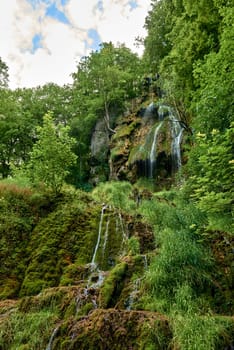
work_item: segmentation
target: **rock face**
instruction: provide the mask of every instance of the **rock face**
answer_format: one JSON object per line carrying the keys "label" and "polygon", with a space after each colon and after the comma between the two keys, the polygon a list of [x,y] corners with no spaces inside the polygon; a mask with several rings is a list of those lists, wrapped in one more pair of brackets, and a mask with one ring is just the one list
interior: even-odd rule
{"label": "rock face", "polygon": [[[75,338],[71,345],[70,349],[101,349],[127,349],[144,349],[149,342],[145,336],[147,333],[146,328],[150,329],[154,328],[156,321],[158,325],[158,335],[167,339],[168,346],[171,337],[167,319],[155,313],[140,311],[133,311],[131,312],[122,310],[110,309],[106,310],[98,309],[89,314],[88,317],[82,319],[72,325],[69,331]],[[160,348],[160,342],[157,344],[155,342],[155,349],[157,345],[159,350]],[[166,348],[166,343],[164,345]]]}
{"label": "rock face", "polygon": [[109,133],[106,127],[106,122],[105,124],[104,118],[97,120],[92,136],[91,141],[91,160],[90,167],[91,183],[96,184],[107,179],[108,175],[108,168],[104,164],[108,162],[109,146]]}
{"label": "rock face", "polygon": [[[165,349],[169,346],[172,336],[168,319],[164,316],[154,312],[142,311],[133,310],[133,311],[122,310],[114,308],[105,309],[97,308],[92,308],[92,304],[95,297],[95,293],[89,289],[88,296],[83,297],[83,305],[86,305],[86,315],[82,315],[77,308],[76,304],[82,294],[81,290],[77,287],[61,287],[44,291],[40,297],[32,297],[13,303],[1,302],[1,310],[5,309],[6,313],[1,314],[0,322],[2,332],[6,331],[5,320],[10,321],[9,313],[13,318],[16,313],[16,308],[19,317],[21,317],[20,323],[22,328],[21,333],[22,337],[18,336],[18,345],[17,349],[24,349],[53,350],[57,349],[66,350],[68,349],[73,350],[79,349],[88,350],[107,350],[111,349],[118,350],[123,349],[130,350],[145,349],[153,343],[155,349],[162,349],[162,344]],[[38,328],[35,332],[41,333],[40,338],[36,339],[35,344],[32,340],[33,336],[23,328],[27,323],[27,318],[30,318],[30,314],[39,317],[40,313],[36,310],[49,314],[48,310],[53,307],[60,309],[60,319],[56,318],[55,314],[51,313],[48,328],[48,324],[38,322]],[[6,335],[2,349],[10,349],[11,343]],[[11,340],[14,340],[15,334],[11,334]]]}
{"label": "rock face", "polygon": [[183,128],[181,123],[174,113],[172,108],[151,102],[145,108],[139,107],[134,113],[119,117],[116,124],[116,134],[111,137],[110,144],[110,179],[128,180],[133,183],[142,177],[150,178],[155,183],[160,183],[164,184],[171,181],[174,175],[179,169],[182,163],[181,156],[181,148],[183,132]]}
{"label": "rock face", "polygon": [[134,183],[140,178],[150,178],[153,183],[165,185],[167,183],[171,183],[176,172],[178,172],[182,162],[182,147],[184,131],[183,125],[176,114],[170,106],[148,101],[142,103],[138,102],[133,104],[134,111],[122,114],[115,112],[112,116],[112,127],[116,133],[110,134],[106,127],[104,118],[99,119],[96,124],[91,140],[91,161],[90,182],[95,185],[106,180],[126,180]]}

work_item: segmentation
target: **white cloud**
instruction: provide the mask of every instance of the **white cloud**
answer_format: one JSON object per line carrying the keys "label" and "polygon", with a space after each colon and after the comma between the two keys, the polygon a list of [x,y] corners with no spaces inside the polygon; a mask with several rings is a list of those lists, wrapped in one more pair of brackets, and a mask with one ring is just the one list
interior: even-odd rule
{"label": "white cloud", "polygon": [[[136,0],[138,7],[132,9],[128,0],[102,0],[102,7],[98,6],[98,0],[69,0],[63,8],[60,2],[56,0],[57,6],[61,12],[63,10],[71,25],[64,24],[53,18],[46,16],[46,4],[42,2],[34,9],[26,0],[0,0],[0,56],[6,62],[9,67],[10,79],[10,85],[12,88],[19,87],[28,87],[40,85],[53,81],[58,84],[62,84],[71,82],[70,74],[76,70],[76,65],[81,56],[88,55],[88,50],[87,45],[91,45],[92,41],[88,36],[89,29],[95,29],[103,41],[107,42],[111,41],[115,44],[119,43],[124,43],[133,50],[137,51],[134,45],[135,37],[144,35],[143,24],[150,6],[150,0]],[[41,36],[41,47],[33,52],[32,38],[38,34]],[[50,0],[50,5],[54,2]]]}
{"label": "white cloud", "polygon": [[97,6],[97,1],[95,0],[84,0],[82,5],[80,1],[74,0],[70,0],[66,6],[65,7],[65,12],[72,25],[76,27],[88,30],[90,28],[96,28],[97,23],[100,19],[100,11]]}
{"label": "white cloud", "polygon": [[130,48],[134,51],[137,51],[136,47],[134,46],[135,38],[139,36],[143,36],[146,34],[144,28],[143,28],[146,16],[150,7],[149,1],[137,1],[138,7],[132,10],[128,0],[123,0],[118,1],[114,0],[103,0],[104,9],[103,16],[101,21],[99,22],[98,27],[99,35],[101,36],[102,40],[107,42],[111,41],[114,43],[124,43]]}

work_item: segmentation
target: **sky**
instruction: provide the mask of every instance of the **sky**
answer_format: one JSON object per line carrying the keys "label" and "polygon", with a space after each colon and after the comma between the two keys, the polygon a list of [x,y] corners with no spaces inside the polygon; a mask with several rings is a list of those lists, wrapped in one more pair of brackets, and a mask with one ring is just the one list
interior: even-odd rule
{"label": "sky", "polygon": [[51,82],[61,85],[72,83],[71,73],[75,72],[79,61],[81,57],[89,55],[91,51],[98,50],[101,42],[112,42],[116,45],[122,43],[141,56],[143,48],[135,46],[135,37],[145,37],[144,21],[150,8],[151,0],[0,0],[0,56],[9,68],[9,87],[13,89],[20,87],[34,87]]}

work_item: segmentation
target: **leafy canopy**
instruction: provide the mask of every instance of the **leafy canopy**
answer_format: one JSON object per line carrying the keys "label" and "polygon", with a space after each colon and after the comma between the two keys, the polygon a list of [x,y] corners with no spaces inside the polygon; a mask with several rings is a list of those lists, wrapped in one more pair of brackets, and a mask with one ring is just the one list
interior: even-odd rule
{"label": "leafy canopy", "polygon": [[56,126],[53,121],[52,114],[50,113],[46,113],[43,119],[43,126],[37,128],[38,136],[38,140],[34,145],[31,153],[29,162],[26,165],[26,174],[34,184],[42,183],[51,189],[55,194],[59,193],[66,178],[69,173],[69,168],[76,162],[76,155],[72,152],[72,148],[75,144],[75,140],[69,136],[69,127],[60,124]]}

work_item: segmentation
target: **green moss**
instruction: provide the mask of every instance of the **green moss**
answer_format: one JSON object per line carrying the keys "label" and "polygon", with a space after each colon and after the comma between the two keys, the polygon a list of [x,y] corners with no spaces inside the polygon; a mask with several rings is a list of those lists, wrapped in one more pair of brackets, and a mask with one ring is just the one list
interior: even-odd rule
{"label": "green moss", "polygon": [[[162,349],[166,349],[166,344],[169,344],[170,338],[168,334],[168,326],[166,318],[160,318],[158,315],[139,311],[130,312],[113,309],[104,310],[100,309],[96,309],[88,314],[85,318],[81,318],[78,322],[74,322],[70,328],[69,333],[72,340],[66,342],[66,349],[74,350],[79,348],[84,350],[89,349],[97,349],[101,350],[110,349],[116,350],[127,349],[134,349],[145,350],[149,343],[147,340],[154,340],[153,331],[160,331],[162,338],[165,334],[165,338],[168,336],[165,346],[160,348]],[[158,320],[158,327],[154,327],[154,323]],[[161,349],[158,347],[154,347],[154,349]],[[56,345],[59,348],[60,343]],[[151,334],[153,338],[149,338]]]}
{"label": "green moss", "polygon": [[128,137],[132,134],[133,130],[134,132],[136,128],[139,124],[140,126],[140,119],[137,119],[135,120],[129,124],[122,124],[116,129],[116,133],[113,135],[112,140],[118,140],[119,138]]}
{"label": "green moss", "polygon": [[128,164],[132,164],[138,160],[146,160],[149,154],[149,147],[147,147],[144,145],[139,144],[135,146],[131,148],[131,149],[128,160]]}
{"label": "green moss", "polygon": [[77,312],[77,316],[86,316],[94,307],[93,303],[91,302],[86,303],[82,308],[81,306],[81,309]]}
{"label": "green moss", "polygon": [[118,140],[118,142],[116,142],[115,147],[112,148],[110,156],[112,161],[117,161],[120,157],[123,158],[127,156],[128,152],[128,147],[127,143],[123,140]]}
{"label": "green moss", "polygon": [[124,284],[124,278],[125,278],[128,267],[127,263],[123,262],[114,267],[111,271],[109,275],[106,279],[100,291],[99,300],[99,304],[103,307],[110,307],[114,306],[120,294]]}
{"label": "green moss", "polygon": [[142,325],[140,341],[139,349],[150,350],[165,350],[170,348],[170,346],[172,339],[172,331],[170,326],[167,320],[162,318],[162,319],[159,318],[150,324],[146,322]]}
{"label": "green moss", "polygon": [[140,253],[140,244],[139,239],[133,236],[132,237],[128,239],[128,244],[129,254],[134,255],[136,255]]}
{"label": "green moss", "polygon": [[60,285],[64,286],[68,285],[72,285],[77,284],[81,282],[88,277],[89,271],[89,267],[86,265],[81,265],[79,262],[79,261],[72,264],[70,264],[64,268],[63,273],[60,280]]}
{"label": "green moss", "polygon": [[[31,249],[31,259],[28,265],[20,292],[20,296],[36,294],[42,289],[58,285],[61,279],[63,284],[73,283],[71,274],[69,274],[65,267],[74,263],[81,264],[90,263],[92,256],[92,251],[98,225],[97,211],[95,207],[91,208],[83,205],[83,209],[78,202],[74,202],[69,205],[64,203],[56,210],[51,213],[39,223],[32,233],[32,238],[28,249]],[[61,277],[65,271],[64,281]]]}

